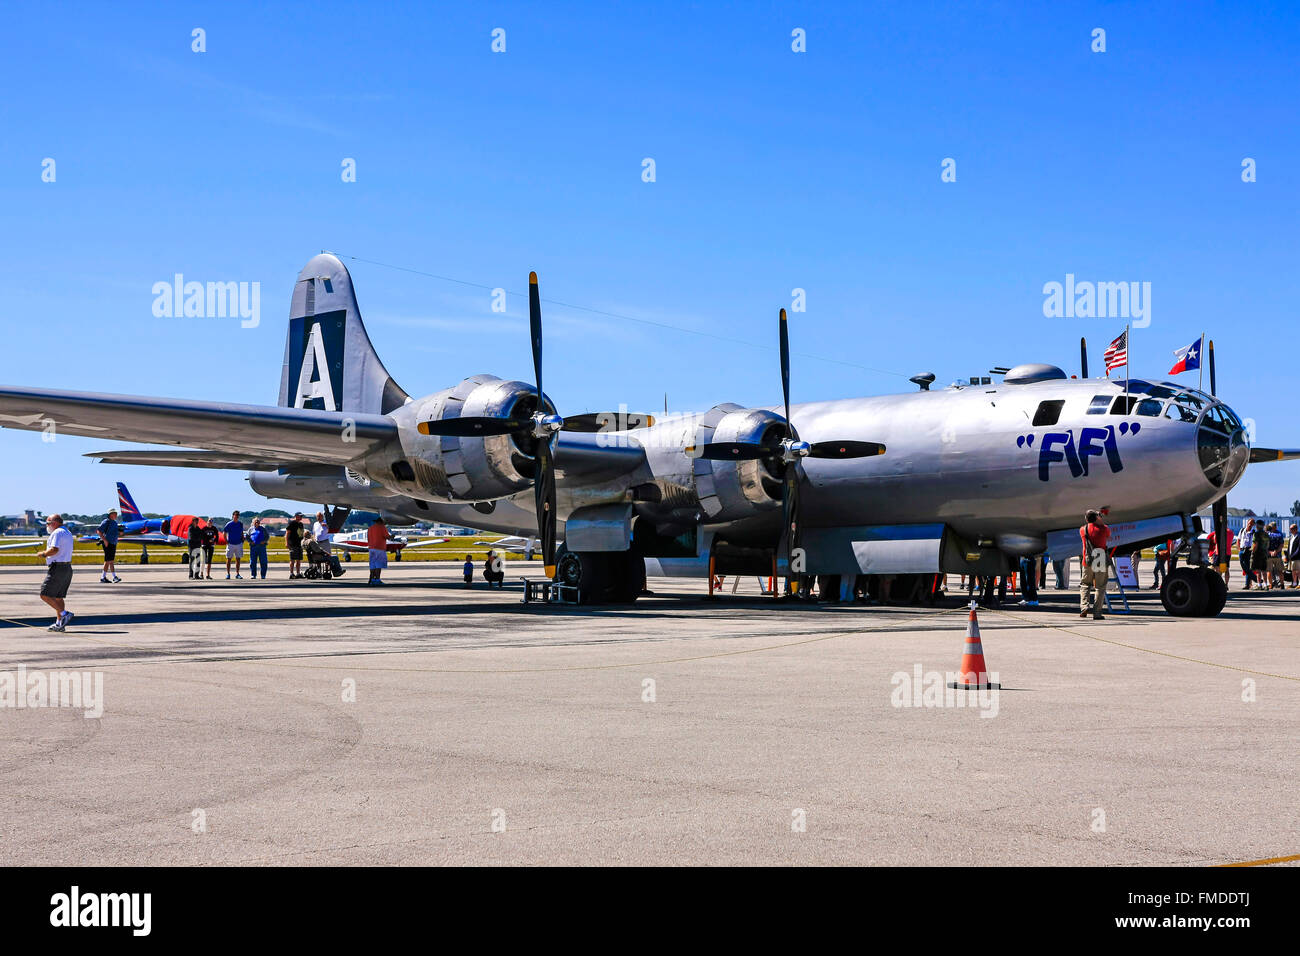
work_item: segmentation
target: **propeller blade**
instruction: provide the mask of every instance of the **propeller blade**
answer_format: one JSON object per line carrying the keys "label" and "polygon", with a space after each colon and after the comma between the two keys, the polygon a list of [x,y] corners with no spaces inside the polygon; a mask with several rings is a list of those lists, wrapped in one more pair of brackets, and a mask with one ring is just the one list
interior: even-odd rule
{"label": "propeller blade", "polygon": [[824,441],[812,443],[809,457],[824,459],[852,459],[870,457],[885,454],[886,446],[880,443],[861,441]]}
{"label": "propeller blade", "polygon": [[1210,382],[1210,394],[1217,397],[1217,382],[1215,361],[1214,342],[1210,339],[1208,351],[1208,359]]}
{"label": "propeller blade", "polygon": [[800,469],[797,462],[792,462],[787,466],[783,482],[783,535],[786,539],[788,564],[793,564],[798,556],[799,546],[799,532],[798,505]]}
{"label": "propeller blade", "polygon": [[786,310],[782,308],[779,314],[780,360],[785,416],[792,439],[794,437],[792,424],[790,424],[790,389],[789,360],[790,356]]}
{"label": "propeller blade", "polygon": [[1257,447],[1251,449],[1249,461],[1253,463],[1300,459],[1300,449],[1277,449]]}
{"label": "propeller blade", "polygon": [[543,400],[542,361],[542,331],[540,301],[537,276],[536,272],[529,272],[529,299],[530,327],[532,343],[532,351],[538,400],[538,408],[542,407]]}
{"label": "propeller blade", "polygon": [[713,460],[755,460],[781,453],[781,448],[754,443],[737,442],[733,443],[707,443],[702,445],[686,446],[686,454],[692,457]]}
{"label": "propeller blade", "polygon": [[543,440],[538,442],[534,483],[535,503],[545,571],[548,578],[554,579],[556,571],[556,488],[554,463],[549,441]]}
{"label": "propeller blade", "polygon": [[1080,344],[1081,374],[1081,378],[1088,379],[1088,359],[1086,338],[1081,337]]}
{"label": "propeller blade", "polygon": [[591,433],[606,431],[622,431],[650,427],[655,423],[654,416],[642,413],[599,412],[565,417],[563,429],[567,431]]}
{"label": "propeller blade", "polygon": [[417,426],[418,432],[423,435],[453,437],[477,437],[506,434],[529,427],[532,422],[511,419],[488,417],[460,417],[449,419],[421,422]]}

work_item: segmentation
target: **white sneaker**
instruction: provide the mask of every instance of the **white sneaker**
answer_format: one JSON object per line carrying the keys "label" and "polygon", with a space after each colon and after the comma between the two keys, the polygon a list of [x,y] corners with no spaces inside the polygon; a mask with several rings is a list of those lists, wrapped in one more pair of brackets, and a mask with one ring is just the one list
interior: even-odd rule
{"label": "white sneaker", "polygon": [[115,576],[111,579],[112,583],[120,583],[122,579],[118,576],[114,575]]}
{"label": "white sneaker", "polygon": [[62,616],[61,626],[58,630],[63,630],[71,622],[75,615],[71,612],[65,610]]}
{"label": "white sneaker", "polygon": [[47,631],[53,631],[55,632],[64,630],[64,624],[62,619],[56,619],[52,624],[47,627]]}

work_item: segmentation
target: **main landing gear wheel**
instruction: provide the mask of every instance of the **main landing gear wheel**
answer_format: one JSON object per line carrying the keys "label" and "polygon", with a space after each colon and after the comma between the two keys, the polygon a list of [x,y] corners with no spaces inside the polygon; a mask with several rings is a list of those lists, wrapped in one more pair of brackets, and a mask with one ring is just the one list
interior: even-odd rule
{"label": "main landing gear wheel", "polygon": [[1174,616],[1182,617],[1203,616],[1209,605],[1211,584],[1200,568],[1182,567],[1175,570],[1166,577],[1161,589],[1161,600],[1167,612]]}
{"label": "main landing gear wheel", "polygon": [[1201,571],[1207,584],[1208,598],[1206,606],[1201,616],[1210,617],[1216,616],[1224,609],[1228,596],[1228,588],[1220,573],[1210,568],[1202,568]]}
{"label": "main landing gear wheel", "polygon": [[646,583],[645,562],[641,556],[630,552],[570,552],[562,547],[559,551],[556,564],[556,581],[578,589],[580,602],[586,604],[613,603],[633,603],[644,589]]}

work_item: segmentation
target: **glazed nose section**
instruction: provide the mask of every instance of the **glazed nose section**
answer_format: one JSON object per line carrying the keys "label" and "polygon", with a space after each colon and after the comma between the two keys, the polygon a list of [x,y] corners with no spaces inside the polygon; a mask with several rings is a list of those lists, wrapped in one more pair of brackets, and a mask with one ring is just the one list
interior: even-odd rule
{"label": "glazed nose section", "polygon": [[1227,489],[1232,487],[1241,477],[1249,460],[1249,449],[1244,432],[1240,427],[1229,431],[1203,423],[1198,429],[1198,455],[1203,472],[1214,487]]}

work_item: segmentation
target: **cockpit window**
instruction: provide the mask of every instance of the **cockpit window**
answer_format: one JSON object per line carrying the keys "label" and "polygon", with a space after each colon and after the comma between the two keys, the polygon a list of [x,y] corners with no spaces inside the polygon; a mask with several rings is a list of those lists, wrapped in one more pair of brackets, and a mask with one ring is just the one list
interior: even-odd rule
{"label": "cockpit window", "polygon": [[1186,404],[1198,410],[1203,408],[1206,404],[1197,395],[1190,392],[1182,392],[1177,395],[1176,400],[1181,403]]}
{"label": "cockpit window", "polygon": [[1032,421],[1033,426],[1047,426],[1054,425],[1058,422],[1065,400],[1048,400],[1040,403]]}
{"label": "cockpit window", "polygon": [[1193,423],[1197,420],[1197,415],[1195,411],[1185,406],[1179,405],[1175,403],[1170,403],[1166,408],[1165,413],[1165,417],[1171,420]]}
{"label": "cockpit window", "polygon": [[1204,420],[1204,424],[1226,434],[1230,434],[1235,430],[1235,426],[1231,422],[1221,406],[1212,407]]}
{"label": "cockpit window", "polygon": [[1153,417],[1159,417],[1162,407],[1162,401],[1152,398],[1140,401],[1137,405],[1135,411],[1138,416]]}
{"label": "cockpit window", "polygon": [[1114,402],[1110,410],[1111,414],[1116,415],[1127,415],[1131,414],[1135,405],[1138,401],[1137,396],[1127,395],[1123,395],[1114,399]]}
{"label": "cockpit window", "polygon": [[1096,395],[1092,399],[1086,414],[1097,415],[1106,413],[1110,406],[1111,402],[1111,396],[1107,395]]}

